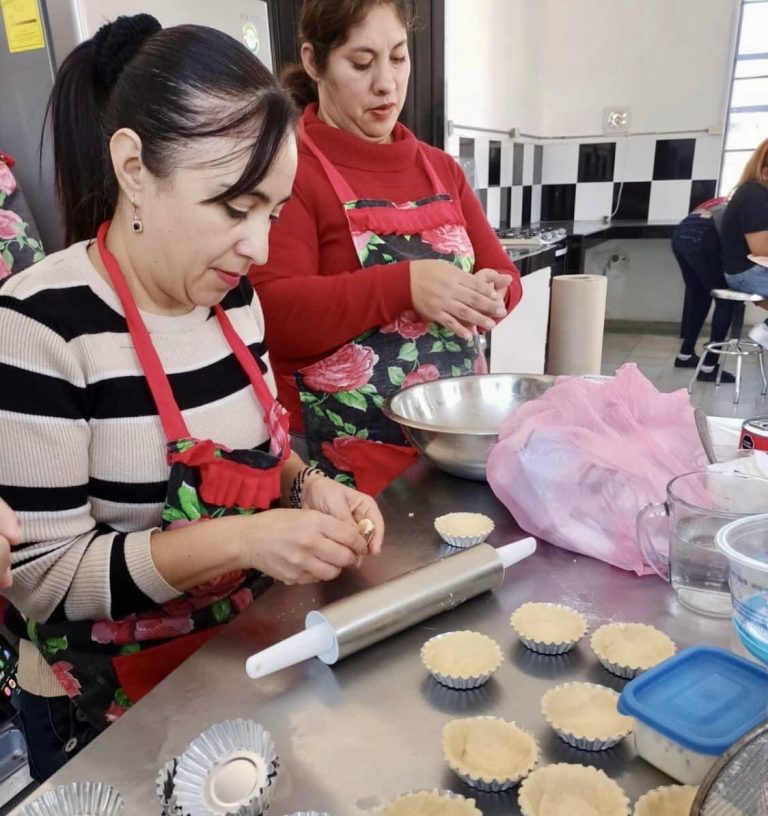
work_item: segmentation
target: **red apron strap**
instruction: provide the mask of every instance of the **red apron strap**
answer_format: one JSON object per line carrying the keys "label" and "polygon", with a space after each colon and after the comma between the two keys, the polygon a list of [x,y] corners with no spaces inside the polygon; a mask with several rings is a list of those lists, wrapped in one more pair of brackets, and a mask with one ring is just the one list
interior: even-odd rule
{"label": "red apron strap", "polygon": [[259,366],[245,343],[233,327],[228,315],[220,304],[216,304],[213,308],[222,331],[235,356],[248,376],[266,417],[269,413],[274,399],[265,382]]}
{"label": "red apron strap", "polygon": [[220,304],[216,304],[214,308],[220,327],[234,354],[249,378],[264,413],[264,419],[269,428],[272,453],[281,454],[283,459],[287,459],[290,454],[288,414],[282,406],[278,403],[270,392],[257,362],[245,343],[234,328],[227,314]]}
{"label": "red apron strap", "polygon": [[106,235],[111,223],[106,220],[98,229],[97,238],[98,250],[123,308],[128,327],[139,362],[146,378],[168,441],[170,442],[190,437],[186,423],[176,401],[158,355],[116,259],[106,247]]}
{"label": "red apron strap", "polygon": [[435,195],[441,194],[445,194],[445,186],[439,177],[427,155],[425,148],[422,144],[418,144],[417,150],[423,166],[428,177],[429,178]]}
{"label": "red apron strap", "polygon": [[339,200],[342,204],[356,200],[358,198],[350,186],[336,168],[317,146],[309,135],[303,120],[300,120],[299,125],[300,140],[318,160],[327,176]]}

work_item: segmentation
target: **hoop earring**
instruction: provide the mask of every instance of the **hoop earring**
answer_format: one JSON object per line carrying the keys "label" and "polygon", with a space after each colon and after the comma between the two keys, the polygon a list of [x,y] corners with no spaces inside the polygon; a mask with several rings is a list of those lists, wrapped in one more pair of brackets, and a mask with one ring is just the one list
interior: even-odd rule
{"label": "hoop earring", "polygon": [[133,208],[133,215],[131,223],[131,228],[134,233],[139,234],[143,232],[144,227],[142,219],[140,217],[138,209],[136,206],[134,197],[132,195],[131,199],[131,203]]}

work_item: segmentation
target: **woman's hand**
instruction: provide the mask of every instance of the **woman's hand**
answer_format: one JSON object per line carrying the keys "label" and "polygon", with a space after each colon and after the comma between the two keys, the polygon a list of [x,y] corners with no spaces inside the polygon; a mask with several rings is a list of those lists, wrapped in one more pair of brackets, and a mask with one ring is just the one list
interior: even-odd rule
{"label": "woman's hand", "polygon": [[497,295],[496,285],[502,283],[493,277],[506,278],[493,270],[481,270],[482,274],[469,275],[447,261],[439,260],[419,260],[411,262],[411,292],[414,309],[425,319],[436,322],[465,340],[472,339],[474,326],[489,331],[495,327],[496,321],[507,314],[502,300]]}
{"label": "woman's hand", "polygon": [[242,562],[248,567],[259,570],[286,584],[306,584],[335,579],[343,568],[355,565],[367,552],[368,546],[353,520],[344,521],[326,513],[311,509],[272,509],[244,518],[241,533]]}
{"label": "woman's hand", "polygon": [[10,556],[10,548],[19,544],[21,539],[20,527],[13,510],[0,498],[0,589],[6,588],[11,585]]}
{"label": "woman's hand", "polygon": [[507,290],[512,280],[511,276],[500,273],[494,269],[484,268],[474,272],[475,279],[483,283],[488,289],[490,295],[499,305],[503,311],[503,316],[506,316],[505,298]]}
{"label": "woman's hand", "polygon": [[325,513],[341,521],[357,526],[366,518],[374,524],[375,528],[367,549],[371,554],[378,555],[381,551],[384,534],[384,519],[374,499],[368,495],[347,487],[332,479],[323,477],[318,474],[310,476],[305,483],[303,491],[302,502],[303,507]]}

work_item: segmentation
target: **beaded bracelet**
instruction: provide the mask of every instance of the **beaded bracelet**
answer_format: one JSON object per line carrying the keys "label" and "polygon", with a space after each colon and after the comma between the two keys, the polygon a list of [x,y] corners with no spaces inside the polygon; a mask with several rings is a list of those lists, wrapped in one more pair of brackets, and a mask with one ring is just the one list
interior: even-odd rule
{"label": "beaded bracelet", "polygon": [[294,480],[291,487],[289,503],[291,508],[298,509],[302,508],[303,492],[304,485],[309,476],[315,473],[325,476],[324,472],[316,467],[308,466],[299,471]]}

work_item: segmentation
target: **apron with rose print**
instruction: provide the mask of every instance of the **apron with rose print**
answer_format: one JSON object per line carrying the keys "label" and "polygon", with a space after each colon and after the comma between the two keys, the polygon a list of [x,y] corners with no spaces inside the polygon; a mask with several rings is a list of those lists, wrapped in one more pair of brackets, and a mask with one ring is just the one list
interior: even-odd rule
{"label": "apron with rose print", "polygon": [[[383,400],[405,386],[447,377],[487,372],[486,362],[476,338],[465,341],[441,326],[422,319],[415,311],[407,310],[392,323],[364,332],[321,360],[295,373],[301,403],[309,455],[329,476],[354,487],[356,465],[366,458],[380,468],[388,453],[394,463],[408,444],[399,426],[382,415]],[[418,157],[432,184],[433,195],[406,203],[358,198],[340,173],[315,144],[300,123],[301,142],[318,159],[345,213],[361,267],[428,259],[446,260],[471,275],[475,258],[460,207],[445,191],[423,148],[418,146]]]}
{"label": "apron with rose print", "polygon": [[[17,635],[29,638],[35,644],[82,715],[95,727],[102,728],[118,717],[206,641],[224,624],[241,612],[272,584],[272,579],[257,571],[236,571],[215,578],[158,607],[118,620],[38,623],[24,620],[15,609]],[[210,440],[191,439],[155,349],[115,258],[105,246],[108,221],[98,231],[98,249],[123,307],[130,334],[168,440],[167,453],[170,473],[162,524],[164,530],[233,514],[251,514],[275,506],[281,495],[281,472],[290,452],[287,413],[272,396],[253,355],[233,327],[221,305],[214,306],[214,313],[231,350],[247,375],[263,413],[270,436],[269,442],[253,450],[231,450]]]}

